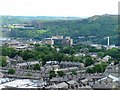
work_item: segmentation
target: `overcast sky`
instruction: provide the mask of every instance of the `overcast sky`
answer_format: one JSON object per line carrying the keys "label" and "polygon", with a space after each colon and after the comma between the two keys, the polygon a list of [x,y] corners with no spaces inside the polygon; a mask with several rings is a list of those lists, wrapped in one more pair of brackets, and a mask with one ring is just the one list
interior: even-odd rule
{"label": "overcast sky", "polygon": [[118,12],[118,1],[120,0],[0,0],[0,15],[7,15],[28,16],[76,16],[83,17],[96,15],[111,14],[117,14]]}

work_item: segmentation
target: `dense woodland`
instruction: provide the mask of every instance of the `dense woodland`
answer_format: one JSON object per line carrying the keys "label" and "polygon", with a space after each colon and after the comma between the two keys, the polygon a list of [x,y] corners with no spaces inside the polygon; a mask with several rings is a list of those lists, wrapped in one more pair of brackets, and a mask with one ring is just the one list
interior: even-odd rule
{"label": "dense woodland", "polygon": [[[97,15],[95,16],[83,19],[79,18],[75,19],[56,19],[54,20],[53,18],[47,19],[45,17],[41,19],[37,18],[33,18],[29,17],[25,18],[26,17],[13,17],[9,18],[5,17],[3,19],[3,24],[12,23],[10,24],[17,23],[25,23],[30,24],[36,28],[32,30],[18,29],[11,28],[13,29],[6,35],[9,35],[11,37],[28,38],[26,39],[30,38],[38,40],[40,40],[47,37],[51,37],[51,36],[59,34],[59,35],[68,36],[72,37],[74,39],[74,43],[84,42],[95,43],[103,44],[107,44],[107,39],[106,37],[110,36],[110,44],[118,44],[118,24],[117,15],[103,15],[101,16]],[[7,22],[7,23],[5,22],[6,20]]]}

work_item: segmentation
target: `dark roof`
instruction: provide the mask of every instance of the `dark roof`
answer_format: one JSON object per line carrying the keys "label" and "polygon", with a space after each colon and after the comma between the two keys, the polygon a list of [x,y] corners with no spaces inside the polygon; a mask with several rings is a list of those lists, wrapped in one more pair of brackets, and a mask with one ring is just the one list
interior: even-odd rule
{"label": "dark roof", "polygon": [[66,64],[73,65],[81,65],[81,63],[77,62],[72,62],[68,61],[70,62],[65,61],[61,61],[60,64],[64,64],[68,65]]}
{"label": "dark roof", "polygon": [[96,83],[98,84],[94,84],[93,87],[95,89],[110,89],[114,87],[114,85],[112,84],[102,84]]}
{"label": "dark roof", "polygon": [[120,68],[117,66],[108,66],[106,70],[105,69],[105,73],[118,73],[120,71],[118,69]]}

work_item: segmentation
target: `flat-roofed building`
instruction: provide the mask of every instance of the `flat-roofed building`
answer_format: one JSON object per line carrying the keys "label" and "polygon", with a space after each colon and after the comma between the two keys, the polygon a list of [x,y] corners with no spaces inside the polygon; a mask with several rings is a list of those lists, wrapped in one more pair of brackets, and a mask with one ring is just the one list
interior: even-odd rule
{"label": "flat-roofed building", "polygon": [[52,36],[52,39],[63,39],[63,36],[58,35],[56,36]]}
{"label": "flat-roofed building", "polygon": [[[59,38],[51,38],[54,40],[54,44],[57,45],[73,45],[73,39],[69,38],[71,37],[67,37],[63,38],[63,36],[60,37],[59,35]],[[57,36],[56,35],[56,37],[57,37]]]}
{"label": "flat-roofed building", "polygon": [[54,44],[54,40],[51,38],[45,38],[41,40],[41,44],[44,44],[42,45],[46,44],[53,45]]}

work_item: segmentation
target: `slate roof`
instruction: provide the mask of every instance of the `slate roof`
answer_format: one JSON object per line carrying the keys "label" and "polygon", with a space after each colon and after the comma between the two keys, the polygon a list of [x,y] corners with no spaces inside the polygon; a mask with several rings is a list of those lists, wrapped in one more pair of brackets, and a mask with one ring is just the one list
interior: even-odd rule
{"label": "slate roof", "polygon": [[96,83],[98,84],[93,84],[93,88],[96,89],[109,89],[114,88],[116,87],[112,84],[102,84]]}

